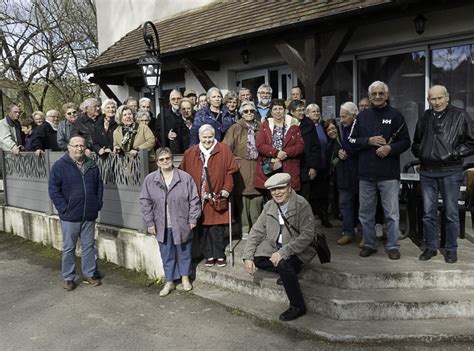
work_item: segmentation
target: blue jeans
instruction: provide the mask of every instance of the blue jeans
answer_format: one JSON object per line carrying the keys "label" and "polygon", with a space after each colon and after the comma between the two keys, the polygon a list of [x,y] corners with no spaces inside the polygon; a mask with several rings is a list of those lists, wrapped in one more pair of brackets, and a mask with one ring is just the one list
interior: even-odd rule
{"label": "blue jeans", "polygon": [[96,256],[94,235],[95,233],[95,221],[73,222],[63,221],[62,219],[61,224],[63,239],[62,272],[64,280],[75,280],[75,253],[77,240],[80,238],[81,242],[81,266],[83,277],[92,277],[96,268]]}
{"label": "blue jeans", "polygon": [[339,209],[341,213],[342,217],[342,229],[343,235],[347,235],[352,236],[354,235],[354,225],[355,227],[354,218],[354,199],[356,195],[353,190],[349,189],[345,189],[339,188]]}
{"label": "blue jeans", "polygon": [[359,200],[360,204],[359,213],[359,219],[362,225],[365,246],[373,249],[377,248],[375,228],[375,216],[377,204],[377,189],[379,190],[383,209],[388,230],[387,235],[386,250],[399,249],[398,234],[399,236],[399,200],[398,196],[399,192],[399,180],[369,181],[359,180]]}
{"label": "blue jeans", "polygon": [[440,177],[429,177],[420,175],[423,205],[423,230],[426,243],[426,248],[435,251],[438,249],[439,228],[437,217],[438,201],[438,194],[440,191],[443,200],[446,223],[446,232],[445,251],[457,251],[457,238],[460,230],[459,223],[459,218],[458,199],[463,178],[463,173],[459,172],[448,176]]}
{"label": "blue jeans", "polygon": [[175,280],[179,279],[183,276],[188,276],[191,274],[192,262],[192,239],[187,242],[176,246],[174,243],[172,229],[168,227],[165,231],[165,238],[163,243],[159,242],[159,247],[162,259],[166,282],[172,282]]}

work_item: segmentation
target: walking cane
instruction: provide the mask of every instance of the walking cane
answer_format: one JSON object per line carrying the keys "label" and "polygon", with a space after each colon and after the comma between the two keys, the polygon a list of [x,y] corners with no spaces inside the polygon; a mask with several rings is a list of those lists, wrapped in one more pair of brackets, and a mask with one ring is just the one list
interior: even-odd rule
{"label": "walking cane", "polygon": [[232,268],[234,265],[234,251],[232,239],[232,199],[229,195],[228,211],[229,215],[229,255],[230,259],[229,262]]}

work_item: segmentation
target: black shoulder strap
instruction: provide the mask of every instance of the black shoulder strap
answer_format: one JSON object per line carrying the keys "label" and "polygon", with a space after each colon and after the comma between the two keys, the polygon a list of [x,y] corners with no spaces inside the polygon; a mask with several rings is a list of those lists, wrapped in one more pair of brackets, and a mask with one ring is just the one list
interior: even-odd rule
{"label": "black shoulder strap", "polygon": [[207,181],[209,188],[210,192],[214,198],[215,192],[214,194],[214,190],[212,184],[210,180],[210,177],[208,172],[208,168],[206,167],[204,167]]}
{"label": "black shoulder strap", "polygon": [[283,220],[288,231],[291,233],[291,232],[290,228],[299,235],[300,234],[299,230],[289,223],[287,219],[283,213],[279,204],[275,202],[277,206],[281,216],[282,216]]}

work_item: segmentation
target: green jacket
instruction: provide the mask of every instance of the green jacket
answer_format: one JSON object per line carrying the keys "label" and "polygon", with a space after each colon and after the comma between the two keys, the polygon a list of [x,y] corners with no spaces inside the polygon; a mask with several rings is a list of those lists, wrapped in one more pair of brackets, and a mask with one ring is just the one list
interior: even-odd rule
{"label": "green jacket", "polygon": [[289,233],[286,227],[283,228],[282,246],[278,251],[277,246],[277,240],[280,232],[279,211],[275,201],[271,200],[266,203],[262,212],[257,221],[252,228],[249,234],[243,256],[244,260],[251,260],[260,256],[269,257],[277,250],[283,259],[287,259],[292,255],[296,255],[304,263],[310,262],[316,254],[315,248],[308,246],[313,242],[314,236],[314,227],[315,223],[311,207],[307,201],[301,196],[292,191],[290,195],[287,212],[285,216],[290,224],[294,227],[299,230],[299,234],[292,230]]}

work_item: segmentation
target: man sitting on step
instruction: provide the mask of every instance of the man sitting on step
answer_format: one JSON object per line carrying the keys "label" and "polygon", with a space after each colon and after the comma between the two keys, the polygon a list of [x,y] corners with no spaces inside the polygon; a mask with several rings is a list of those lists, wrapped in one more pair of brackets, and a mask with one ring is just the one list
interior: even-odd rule
{"label": "man sitting on step", "polygon": [[283,321],[289,321],[298,318],[306,313],[306,307],[301,289],[299,284],[297,275],[301,270],[303,263],[308,263],[316,254],[315,250],[309,246],[313,240],[314,234],[314,220],[311,207],[305,199],[292,190],[290,183],[291,177],[288,173],[279,173],[271,177],[265,182],[265,186],[270,192],[273,199],[267,202],[260,216],[250,231],[243,256],[246,272],[254,274],[257,268],[278,273],[281,277],[276,283],[282,282],[290,303],[289,309],[282,313],[279,318]]}

